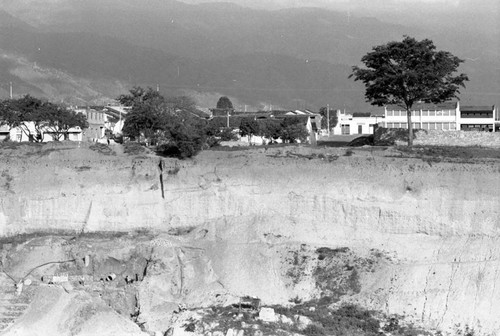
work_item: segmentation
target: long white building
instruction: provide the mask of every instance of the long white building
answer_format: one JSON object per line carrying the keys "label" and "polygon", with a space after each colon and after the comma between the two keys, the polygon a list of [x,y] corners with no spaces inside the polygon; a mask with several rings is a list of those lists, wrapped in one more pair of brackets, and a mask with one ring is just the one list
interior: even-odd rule
{"label": "long white building", "polygon": [[[450,102],[439,104],[430,104],[420,103],[415,105],[412,109],[412,124],[414,129],[437,130],[463,130],[467,131],[472,130],[493,132],[495,129],[495,120],[498,110],[493,106],[460,106],[460,102]],[[392,105],[384,107],[384,113],[385,117],[382,125],[387,128],[408,128],[407,117],[407,111],[400,106]]]}

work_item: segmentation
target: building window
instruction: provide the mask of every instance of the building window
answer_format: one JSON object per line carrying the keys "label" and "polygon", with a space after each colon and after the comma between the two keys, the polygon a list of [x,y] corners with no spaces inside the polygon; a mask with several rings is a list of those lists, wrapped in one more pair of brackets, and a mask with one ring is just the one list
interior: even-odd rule
{"label": "building window", "polygon": [[343,135],[350,134],[350,125],[348,124],[344,124],[342,125],[341,126],[341,132]]}

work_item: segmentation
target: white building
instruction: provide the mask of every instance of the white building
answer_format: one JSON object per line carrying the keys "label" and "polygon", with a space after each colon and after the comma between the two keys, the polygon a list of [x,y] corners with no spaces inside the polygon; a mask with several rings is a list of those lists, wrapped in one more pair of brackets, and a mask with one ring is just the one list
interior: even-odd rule
{"label": "white building", "polygon": [[[494,131],[496,110],[494,106],[465,106],[461,107],[459,102],[448,102],[440,104],[432,104],[420,103],[415,105],[412,109],[412,124],[414,129],[437,130],[465,130]],[[407,117],[407,113],[405,109],[399,106],[393,105],[389,105],[384,108],[384,112],[385,118],[383,126],[387,128],[408,128]]]}
{"label": "white building", "polygon": [[383,116],[372,115],[371,113],[358,113],[356,112],[352,114],[344,113],[340,110],[339,110],[329,112],[331,113],[337,113],[338,122],[336,126],[332,130],[334,135],[340,135],[373,134],[375,125],[383,122],[384,118]]}
{"label": "white building", "polygon": [[459,121],[460,129],[466,131],[482,131],[495,132],[495,123],[498,116],[498,110],[493,106],[464,106],[460,108],[460,116]]}
{"label": "white building", "polygon": [[71,128],[66,133],[57,135],[51,128],[47,127],[42,127],[40,133],[37,132],[34,122],[24,122],[25,128],[19,127],[12,127],[12,128],[7,125],[2,125],[0,128],[0,141],[8,138],[12,141],[19,142],[25,142],[30,141],[30,136],[35,137],[40,134],[42,142],[49,142],[59,140],[82,141],[83,135],[82,129],[79,126]]}

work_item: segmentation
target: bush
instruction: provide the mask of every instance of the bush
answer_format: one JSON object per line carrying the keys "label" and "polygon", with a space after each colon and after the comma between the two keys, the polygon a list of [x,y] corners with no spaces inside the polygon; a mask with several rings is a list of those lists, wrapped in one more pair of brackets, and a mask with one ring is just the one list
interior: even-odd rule
{"label": "bush", "polygon": [[[374,133],[373,140],[374,145],[379,146],[393,146],[397,141],[401,141],[408,142],[408,129],[394,129],[390,128],[377,127]],[[417,138],[416,137],[417,130],[413,131],[413,139]],[[425,131],[423,130],[418,130],[419,131]]]}
{"label": "bush", "polygon": [[221,130],[219,134],[221,141],[233,141],[238,140],[238,139],[237,135],[233,133],[232,129],[226,127]]}
{"label": "bush", "polygon": [[280,134],[281,139],[285,142],[294,143],[298,141],[305,142],[309,134],[303,122],[300,118],[296,117],[287,117],[281,121],[281,126],[282,128]]}

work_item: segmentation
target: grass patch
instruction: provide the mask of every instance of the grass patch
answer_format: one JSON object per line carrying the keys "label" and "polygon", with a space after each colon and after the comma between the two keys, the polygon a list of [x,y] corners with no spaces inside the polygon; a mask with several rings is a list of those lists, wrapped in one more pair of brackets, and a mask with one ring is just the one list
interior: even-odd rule
{"label": "grass patch", "polygon": [[425,161],[431,164],[436,162],[447,161],[470,162],[479,159],[500,159],[500,149],[479,147],[475,146],[470,147],[452,146],[414,146],[410,147],[406,146],[399,146],[394,149],[400,152],[403,156],[420,158]]}

